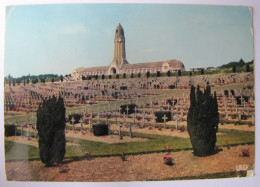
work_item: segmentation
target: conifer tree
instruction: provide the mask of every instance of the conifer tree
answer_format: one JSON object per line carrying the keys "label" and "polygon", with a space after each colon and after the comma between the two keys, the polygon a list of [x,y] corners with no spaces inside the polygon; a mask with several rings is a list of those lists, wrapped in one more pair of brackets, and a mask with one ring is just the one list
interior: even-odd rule
{"label": "conifer tree", "polygon": [[193,147],[194,154],[198,156],[207,156],[213,154],[215,145],[217,140],[216,135],[218,129],[219,117],[217,100],[216,91],[212,97],[211,90],[210,86],[207,86],[203,93],[198,85],[197,89],[197,93],[195,93],[195,87],[192,85],[190,93],[190,106],[188,114],[187,125],[191,143]]}
{"label": "conifer tree", "polygon": [[41,161],[47,166],[51,166],[54,162],[61,163],[64,157],[65,153],[65,147],[66,143],[65,138],[65,109],[63,100],[60,96],[58,99],[54,96],[49,99],[45,99],[39,107],[37,111],[37,126],[39,137],[39,142],[40,155]]}
{"label": "conifer tree", "polygon": [[246,66],[246,72],[250,72],[250,67],[248,63]]}

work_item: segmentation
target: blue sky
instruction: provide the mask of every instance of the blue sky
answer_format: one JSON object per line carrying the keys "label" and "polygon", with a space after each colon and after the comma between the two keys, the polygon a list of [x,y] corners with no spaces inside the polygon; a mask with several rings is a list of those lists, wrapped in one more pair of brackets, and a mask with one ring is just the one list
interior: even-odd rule
{"label": "blue sky", "polygon": [[34,75],[52,73],[65,75],[70,73],[78,67],[108,66],[113,59],[114,37],[116,27],[120,22],[124,29],[126,40],[126,56],[129,63],[152,62],[173,59],[177,59],[183,62],[187,71],[193,67],[201,67],[218,66],[233,61],[237,61],[242,58],[246,61],[251,61],[254,57],[252,27],[252,15],[248,7],[230,6],[182,5],[165,4],[161,5],[154,4],[69,4],[65,5],[51,5],[11,6],[6,9],[5,60],[5,76],[9,74],[16,77],[29,74]]}

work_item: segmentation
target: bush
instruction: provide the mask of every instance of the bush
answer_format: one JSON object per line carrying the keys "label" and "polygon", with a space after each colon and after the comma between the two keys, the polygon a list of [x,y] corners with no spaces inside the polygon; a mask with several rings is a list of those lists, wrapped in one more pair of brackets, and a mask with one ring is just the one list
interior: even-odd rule
{"label": "bush", "polygon": [[4,126],[5,128],[5,136],[14,136],[15,134],[16,126],[13,124],[8,124]]}
{"label": "bush", "polygon": [[207,156],[213,154],[216,142],[217,141],[216,134],[218,130],[219,117],[217,100],[216,91],[214,94],[214,98],[211,94],[211,89],[209,85],[202,93],[199,86],[197,88],[197,93],[195,93],[195,87],[192,85],[190,93],[190,106],[187,119],[187,125],[191,143],[193,147],[194,154],[198,156]]}
{"label": "bush", "polygon": [[135,111],[134,108],[139,106],[135,105],[137,104],[131,103],[133,104],[127,104],[119,106],[121,107],[121,114],[125,113],[126,115],[127,113],[126,107],[127,108],[128,106],[129,109],[128,114],[132,114],[136,112]]}
{"label": "bush", "polygon": [[163,118],[164,114],[167,118],[166,122],[167,121],[170,121],[171,119],[171,112],[169,111],[159,111],[155,112],[155,114],[156,118],[157,116],[156,121],[157,122],[161,123],[164,122]]}
{"label": "bush", "polygon": [[72,117],[73,117],[75,121],[74,120],[74,124],[79,123],[80,119],[81,119],[82,115],[78,113],[73,113],[75,114],[70,114],[69,117],[69,121],[71,125],[72,123],[71,119],[72,121]]}
{"label": "bush", "polygon": [[127,86],[120,86],[120,90],[127,90]]}
{"label": "bush", "polygon": [[169,85],[169,89],[175,89],[175,85]]}
{"label": "bush", "polygon": [[227,96],[229,95],[229,91],[228,90],[224,90],[224,95]]}
{"label": "bush", "polygon": [[94,137],[95,136],[101,136],[108,135],[108,125],[103,123],[98,123],[100,124],[96,124],[92,126],[93,130]]}
{"label": "bush", "polygon": [[[241,98],[239,95],[237,98],[236,96],[237,103],[238,105],[242,105],[244,103],[241,102]],[[248,102],[250,97],[248,96],[242,96],[242,97],[246,103],[247,102]]]}
{"label": "bush", "polygon": [[171,107],[173,104],[173,100],[171,99],[167,99],[167,101]]}

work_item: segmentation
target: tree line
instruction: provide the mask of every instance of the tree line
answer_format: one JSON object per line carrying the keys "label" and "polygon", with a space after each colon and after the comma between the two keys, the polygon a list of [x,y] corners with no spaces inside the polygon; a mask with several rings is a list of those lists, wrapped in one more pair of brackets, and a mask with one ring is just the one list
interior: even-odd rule
{"label": "tree line", "polygon": [[71,74],[65,75],[66,76],[60,75],[60,76],[56,74],[47,74],[35,75],[31,75],[23,76],[15,78],[13,77],[10,74],[4,78],[5,84],[9,84],[9,86],[13,86],[22,84],[24,85],[32,83],[33,84],[49,82],[62,81],[63,81],[64,77],[68,77],[72,75]]}

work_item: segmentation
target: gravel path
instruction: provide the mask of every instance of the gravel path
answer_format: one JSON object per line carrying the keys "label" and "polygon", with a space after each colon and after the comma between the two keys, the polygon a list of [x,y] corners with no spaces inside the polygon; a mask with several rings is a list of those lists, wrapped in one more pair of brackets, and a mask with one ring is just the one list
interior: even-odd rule
{"label": "gravel path", "polygon": [[[55,167],[46,168],[40,161],[31,161],[7,162],[5,167],[6,167],[7,180],[26,181],[86,181],[90,182],[97,181],[103,182],[114,181],[140,181],[153,179],[155,180],[179,177],[200,175],[223,172],[236,171],[236,166],[241,165],[246,165],[250,169],[254,168],[255,152],[255,145],[247,145],[243,146],[236,146],[229,149],[225,148],[216,154],[206,157],[197,157],[192,154],[192,151],[183,151],[171,153],[170,154],[174,159],[174,166],[168,166],[163,163],[163,157],[166,153],[158,153],[130,156],[126,156],[126,161],[122,161],[120,157],[112,157],[94,158],[90,160],[85,160],[68,162],[64,165],[68,168],[68,173],[60,173],[59,168]],[[238,157],[243,148],[249,148],[250,157]]]}

